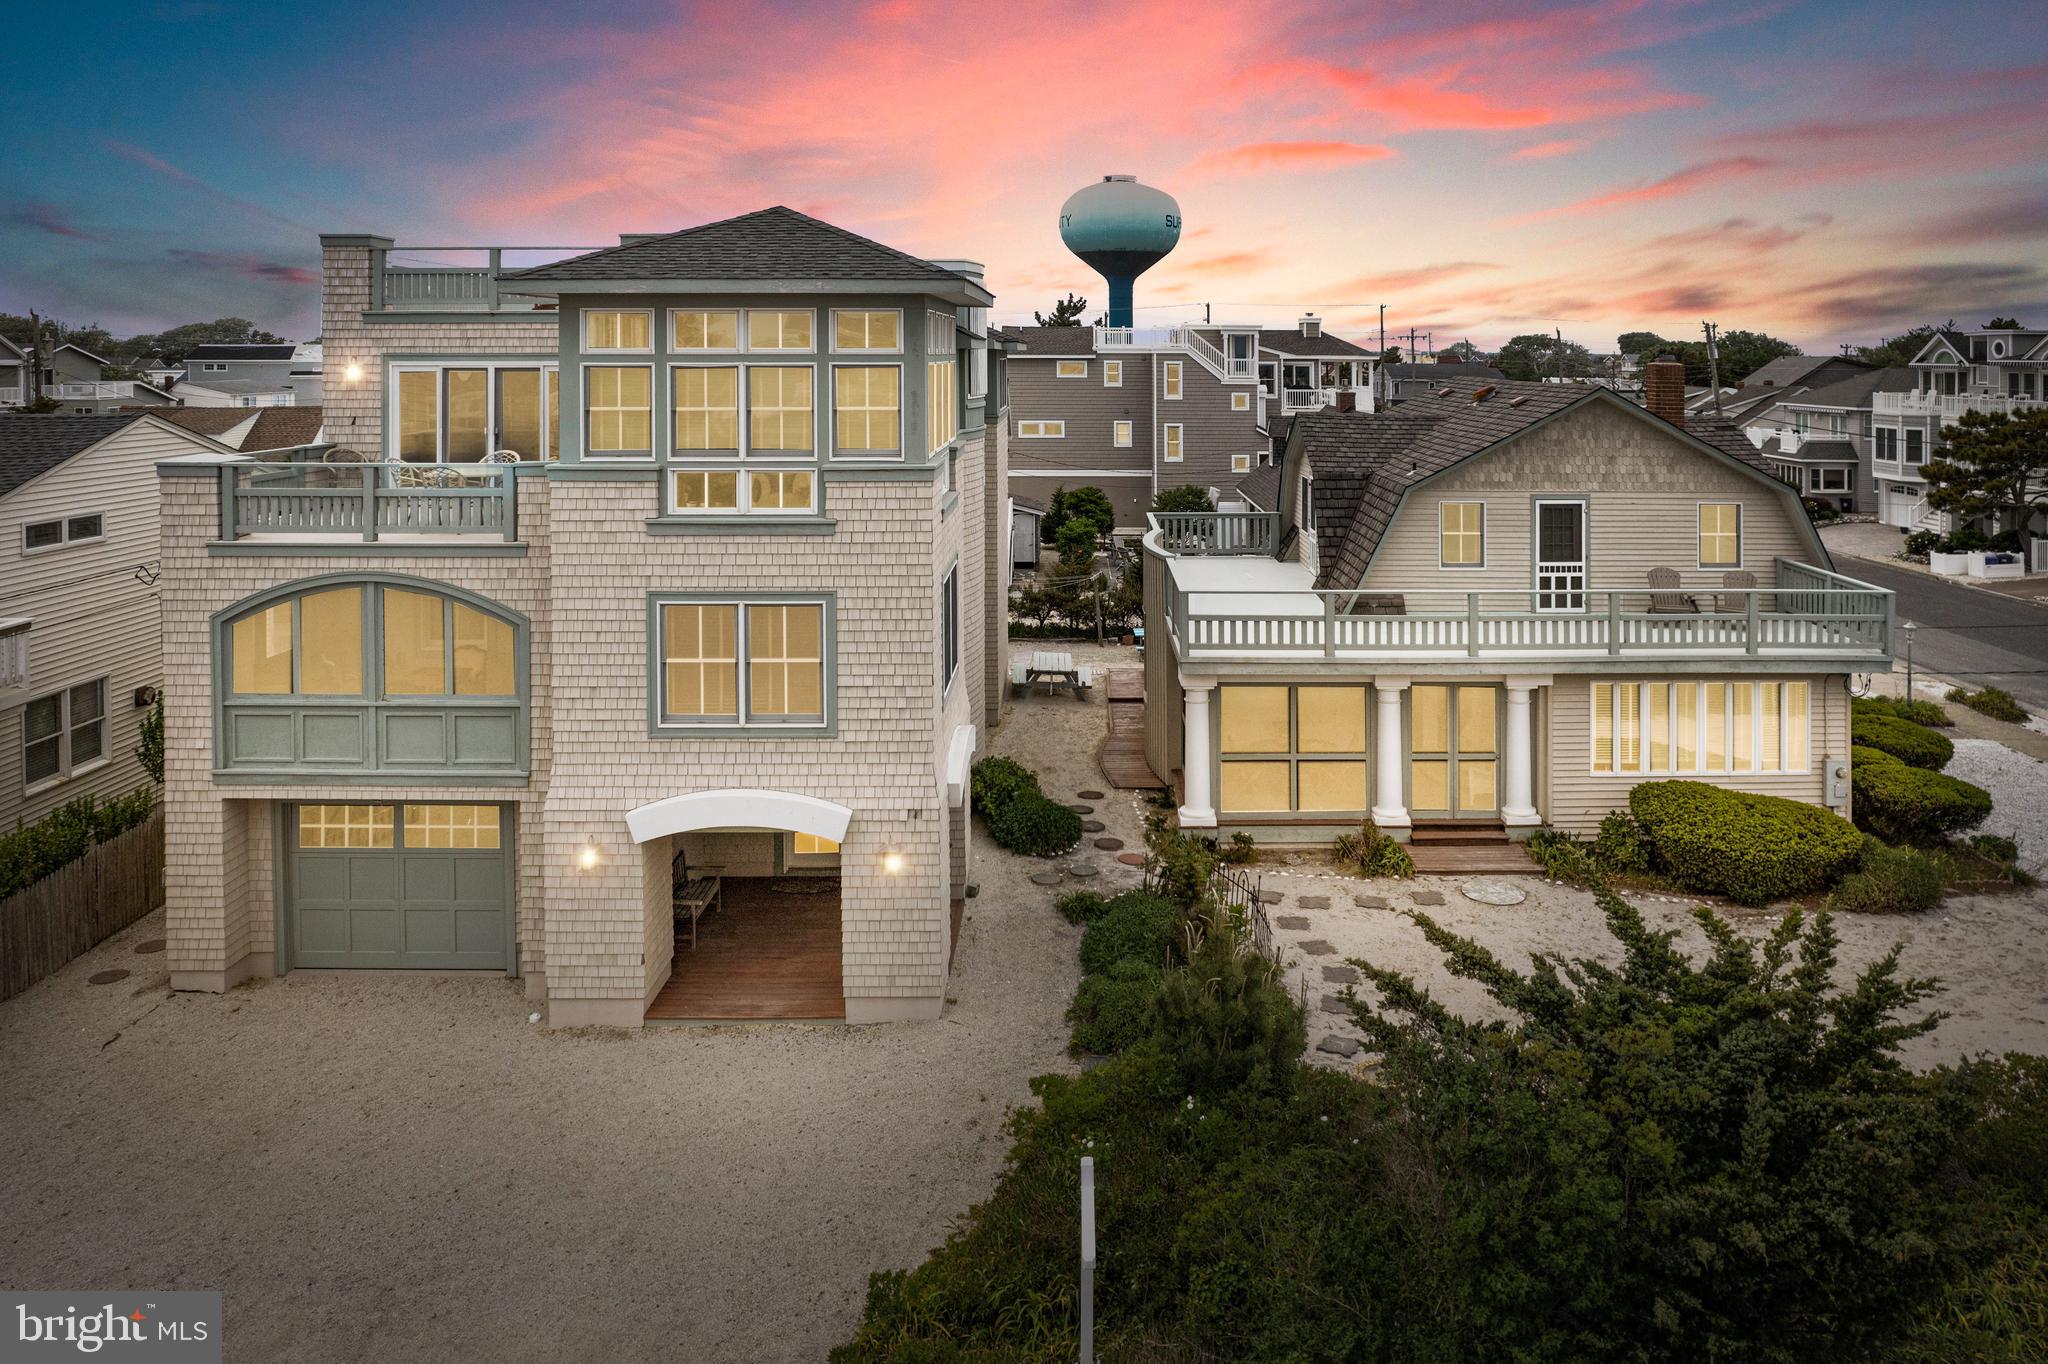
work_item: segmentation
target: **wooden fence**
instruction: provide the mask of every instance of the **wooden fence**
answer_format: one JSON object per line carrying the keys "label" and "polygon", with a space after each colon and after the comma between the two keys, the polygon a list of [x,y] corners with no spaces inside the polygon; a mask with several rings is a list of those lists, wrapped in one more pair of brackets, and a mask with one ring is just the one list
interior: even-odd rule
{"label": "wooden fence", "polygon": [[165,836],[163,811],[159,807],[141,824],[89,849],[84,856],[0,903],[0,1000],[13,997],[101,942],[147,915],[162,902]]}

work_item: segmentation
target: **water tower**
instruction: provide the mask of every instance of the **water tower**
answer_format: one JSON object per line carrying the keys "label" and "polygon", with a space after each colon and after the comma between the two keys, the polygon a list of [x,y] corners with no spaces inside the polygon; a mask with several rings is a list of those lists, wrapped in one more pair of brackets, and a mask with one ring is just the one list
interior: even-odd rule
{"label": "water tower", "polygon": [[1180,210],[1175,200],[1164,192],[1139,184],[1132,175],[1109,175],[1071,195],[1062,206],[1059,224],[1063,241],[1072,252],[1104,277],[1109,293],[1106,324],[1119,327],[1132,326],[1132,295],[1135,278],[1172,251],[1178,241],[1181,227]]}

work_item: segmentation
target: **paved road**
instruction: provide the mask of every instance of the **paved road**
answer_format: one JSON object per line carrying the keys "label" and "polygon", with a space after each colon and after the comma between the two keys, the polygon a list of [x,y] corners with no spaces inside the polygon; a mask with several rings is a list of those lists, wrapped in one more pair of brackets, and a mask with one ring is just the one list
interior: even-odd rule
{"label": "paved road", "polygon": [[[2006,690],[2037,712],[2048,712],[2048,609],[1884,564],[1836,554],[1839,570],[1896,593],[1899,622],[1912,621],[1918,626],[1913,643],[1915,665],[1977,686],[1994,685]],[[1905,645],[1896,643],[1902,666]]]}

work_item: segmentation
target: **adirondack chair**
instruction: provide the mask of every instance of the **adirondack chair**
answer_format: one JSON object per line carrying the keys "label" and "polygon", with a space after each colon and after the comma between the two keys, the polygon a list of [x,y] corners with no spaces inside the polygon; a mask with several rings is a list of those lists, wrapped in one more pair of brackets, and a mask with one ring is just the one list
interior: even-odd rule
{"label": "adirondack chair", "polygon": [[1756,574],[1747,570],[1726,572],[1722,576],[1723,592],[1717,593],[1715,599],[1715,611],[1721,614],[1742,614],[1744,610],[1744,597],[1735,593],[1758,588],[1759,583]]}
{"label": "adirondack chair", "polygon": [[692,871],[687,862],[685,853],[679,850],[672,860],[672,906],[674,918],[679,930],[687,917],[691,949],[695,948],[697,940],[697,920],[705,913],[719,906],[722,880],[720,867],[701,865]]}
{"label": "adirondack chair", "polygon": [[1647,576],[1651,591],[1649,609],[1650,614],[1698,614],[1699,606],[1695,599],[1681,590],[1682,581],[1678,571],[1666,567],[1649,569]]}

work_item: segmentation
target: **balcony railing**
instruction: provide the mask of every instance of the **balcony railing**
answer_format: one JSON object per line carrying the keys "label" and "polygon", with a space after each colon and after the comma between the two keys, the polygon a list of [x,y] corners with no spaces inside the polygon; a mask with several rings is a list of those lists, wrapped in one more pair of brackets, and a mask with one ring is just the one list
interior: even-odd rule
{"label": "balcony railing", "polygon": [[493,536],[511,543],[517,535],[514,469],[506,465],[452,465],[281,463],[231,463],[222,466],[222,539],[337,540],[376,541],[383,537]]}
{"label": "balcony railing", "polygon": [[1278,522],[1277,514],[1243,511],[1147,513],[1151,528],[1159,534],[1159,547],[1171,553],[1185,555],[1271,555],[1274,551]]}
{"label": "balcony railing", "polygon": [[[549,300],[502,287],[502,275],[594,248],[584,247],[397,247],[373,253],[371,311],[486,312],[528,312],[553,305]],[[414,258],[424,255],[458,255],[471,258],[468,262],[392,264],[392,258]],[[509,252],[521,258],[508,265],[505,258]]]}
{"label": "balcony railing", "polygon": [[0,405],[18,405],[23,401],[22,390],[18,387],[0,388]]}
{"label": "balcony railing", "polygon": [[32,621],[28,618],[0,618],[0,691],[30,686],[30,646]]}
{"label": "balcony railing", "polygon": [[130,398],[135,396],[136,383],[132,381],[68,382],[46,385],[44,391],[47,396],[68,400],[88,400]]}
{"label": "balcony railing", "polygon": [[1916,390],[1909,392],[1877,393],[1872,396],[1874,414],[1880,416],[1934,416],[1946,422],[1959,418],[1965,411],[1973,410],[1988,414],[2016,414],[2048,403],[2048,398],[1989,394],[1941,394]]}
{"label": "balcony railing", "polygon": [[1653,592],[1643,588],[1603,588],[1550,596],[1578,609],[1542,610],[1538,592],[1371,592],[1303,589],[1297,592],[1183,590],[1177,584],[1170,595],[1175,649],[1182,660],[1293,658],[1616,656],[1844,656],[1876,661],[1890,657],[1894,607],[1891,592],[1816,567],[1779,559],[1774,587],[1752,589],[1687,588]]}

